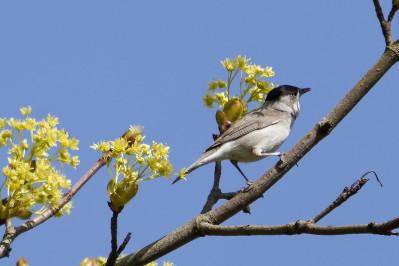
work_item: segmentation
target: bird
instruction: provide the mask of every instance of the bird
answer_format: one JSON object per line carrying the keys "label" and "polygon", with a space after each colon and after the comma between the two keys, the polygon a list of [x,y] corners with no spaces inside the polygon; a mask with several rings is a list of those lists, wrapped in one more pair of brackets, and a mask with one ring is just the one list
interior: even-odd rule
{"label": "bird", "polygon": [[[291,131],[295,121],[300,112],[300,106],[299,102],[300,96],[311,90],[310,88],[300,88],[289,85],[281,85],[271,90],[267,95],[265,102],[256,110],[247,114],[241,119],[234,123],[218,138],[213,142],[197,160],[186,169],[186,175],[200,167],[210,163],[225,160],[229,160],[237,169],[247,182],[248,186],[252,183],[245,175],[239,167],[237,162],[254,162],[271,155],[277,155],[281,157],[282,153],[276,151],[285,141],[288,137]],[[174,180],[173,184],[182,179],[180,176]]]}

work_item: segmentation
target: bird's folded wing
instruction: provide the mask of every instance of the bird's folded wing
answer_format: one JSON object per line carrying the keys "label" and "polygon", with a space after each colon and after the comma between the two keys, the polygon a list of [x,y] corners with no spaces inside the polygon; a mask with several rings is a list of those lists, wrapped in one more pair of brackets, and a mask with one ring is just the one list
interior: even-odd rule
{"label": "bird's folded wing", "polygon": [[262,129],[269,126],[277,124],[282,115],[281,111],[268,110],[267,115],[261,110],[252,113],[247,115],[243,118],[235,123],[223,134],[209,147],[206,151],[213,149],[225,143],[239,138],[253,131]]}

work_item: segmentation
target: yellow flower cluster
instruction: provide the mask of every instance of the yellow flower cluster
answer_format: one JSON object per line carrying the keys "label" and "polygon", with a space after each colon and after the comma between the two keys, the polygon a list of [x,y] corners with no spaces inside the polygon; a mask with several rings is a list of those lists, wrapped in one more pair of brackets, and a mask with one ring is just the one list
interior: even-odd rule
{"label": "yellow flower cluster", "polygon": [[[215,102],[218,103],[219,107],[224,110],[227,103],[234,98],[238,98],[242,100],[244,107],[243,106],[244,111],[242,114],[243,117],[248,111],[248,104],[253,101],[258,102],[258,106],[256,108],[260,106],[265,99],[268,92],[270,92],[274,87],[274,85],[264,80],[264,78],[269,78],[275,75],[271,66],[263,68],[261,66],[249,63],[250,59],[239,55],[233,59],[228,58],[221,62],[228,73],[227,83],[221,79],[217,81],[214,79],[208,83],[208,91],[204,97],[203,96],[204,103],[207,107],[212,108]],[[234,96],[231,92],[232,82],[238,75],[240,76],[239,89],[239,95]],[[219,89],[222,92],[214,92]]]}
{"label": "yellow flower cluster", "polygon": [[[90,147],[96,150],[100,150],[106,163],[112,179],[108,185],[108,189],[113,209],[117,210],[128,203],[137,192],[138,187],[137,182],[148,180],[163,176],[169,179],[171,175],[175,173],[172,165],[168,158],[169,150],[171,148],[161,143],[152,142],[152,146],[143,143],[144,137],[142,134],[142,127],[136,126],[131,126],[129,130],[124,136],[113,141],[103,141]],[[113,166],[111,170],[111,159],[115,159]]]}
{"label": "yellow flower cluster", "polygon": [[[58,118],[48,115],[46,119],[39,121],[29,117],[32,110],[30,106],[21,108],[21,113],[27,117],[23,120],[13,118],[7,119],[0,119],[0,147],[9,147],[8,152],[8,165],[3,168],[2,172],[5,177],[1,187],[7,191],[7,198],[0,203],[0,222],[13,217],[17,217],[21,219],[29,219],[32,213],[41,213],[47,209],[58,205],[63,194],[62,189],[69,188],[71,184],[70,180],[53,166],[52,163],[59,161],[62,165],[69,164],[75,168],[79,164],[79,160],[77,156],[72,157],[68,150],[78,150],[78,145],[79,141],[74,138],[71,139],[64,129],[57,130]],[[64,206],[56,216],[60,216],[65,213],[69,213],[73,203],[70,202]],[[30,136],[29,141],[23,137],[27,132]],[[37,210],[37,205],[41,205],[40,210]],[[0,197],[2,192],[0,189]]]}

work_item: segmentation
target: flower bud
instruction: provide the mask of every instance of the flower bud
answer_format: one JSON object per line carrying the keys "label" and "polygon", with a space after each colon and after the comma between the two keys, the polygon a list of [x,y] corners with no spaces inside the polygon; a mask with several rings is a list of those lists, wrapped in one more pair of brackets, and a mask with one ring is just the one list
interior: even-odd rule
{"label": "flower bud", "polygon": [[222,134],[230,127],[232,123],[229,121],[225,121],[222,125],[218,125],[220,126],[218,127],[220,132],[220,134]]}
{"label": "flower bud", "polygon": [[30,167],[30,172],[34,173],[36,169],[36,161],[35,160],[31,160],[30,165],[31,169]]}
{"label": "flower bud", "polygon": [[216,113],[216,120],[219,126],[222,126],[224,122],[228,121],[227,120],[227,118],[224,112],[220,110],[219,109]]}
{"label": "flower bud", "polygon": [[21,257],[22,258],[19,258],[17,262],[17,266],[29,266],[28,262],[25,258]]}
{"label": "flower bud", "polygon": [[31,212],[24,207],[19,207],[17,213],[16,217],[22,220],[26,220],[30,218],[32,214],[32,212]]}
{"label": "flower bud", "polygon": [[233,123],[239,120],[240,119],[243,112],[244,105],[241,99],[236,97],[231,99],[226,103],[226,104],[224,108],[224,112],[227,118],[227,120],[233,122]]}
{"label": "flower bud", "polygon": [[116,183],[113,179],[109,182],[108,187],[108,191],[110,198],[111,201],[110,208],[115,211],[121,211],[121,210],[136,194],[138,190],[138,187],[137,183],[130,183],[122,181],[120,183]]}
{"label": "flower bud", "polygon": [[119,183],[117,187],[116,192],[120,197],[121,201],[122,201],[123,205],[126,205],[136,194],[138,190],[138,184],[136,183],[130,183],[126,184],[126,185],[121,182],[122,183]]}
{"label": "flower bud", "polygon": [[134,143],[135,139],[135,138],[137,134],[134,133],[130,130],[128,130],[127,132],[123,134],[122,138],[126,139],[128,142],[129,146],[130,146]]}
{"label": "flower bud", "polygon": [[10,215],[9,209],[5,206],[1,204],[0,209],[0,220],[5,220],[9,218],[9,213]]}
{"label": "flower bud", "polygon": [[142,134],[143,130],[143,127],[136,125],[138,126],[130,126],[129,130],[125,133],[123,134],[122,138],[123,138],[128,141],[129,146],[133,146],[132,145],[135,141],[137,136]]}
{"label": "flower bud", "polygon": [[80,264],[79,266],[95,266],[97,262],[98,261],[94,258],[85,258]]}

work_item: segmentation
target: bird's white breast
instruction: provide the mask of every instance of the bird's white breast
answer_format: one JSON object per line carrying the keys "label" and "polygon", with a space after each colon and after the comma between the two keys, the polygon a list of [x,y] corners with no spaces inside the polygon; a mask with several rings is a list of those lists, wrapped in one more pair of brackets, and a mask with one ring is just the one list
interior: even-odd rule
{"label": "bird's white breast", "polygon": [[211,157],[212,161],[228,159],[231,160],[235,160],[239,162],[251,162],[259,160],[267,156],[256,156],[254,153],[254,149],[261,149],[263,152],[268,153],[276,151],[283,143],[287,138],[291,130],[291,121],[279,122],[271,126],[258,130],[253,131],[248,134],[243,136],[238,139],[223,144]]}

